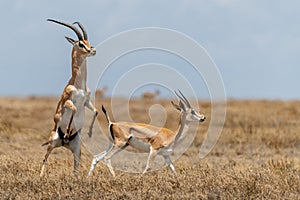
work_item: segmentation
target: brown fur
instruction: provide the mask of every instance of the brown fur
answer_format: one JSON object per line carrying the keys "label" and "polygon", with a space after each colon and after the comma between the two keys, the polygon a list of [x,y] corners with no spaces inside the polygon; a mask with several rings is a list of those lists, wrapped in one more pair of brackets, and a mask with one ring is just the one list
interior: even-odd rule
{"label": "brown fur", "polygon": [[102,89],[97,89],[95,93],[95,95],[96,99],[100,99],[103,98],[107,90],[107,87],[103,87]]}

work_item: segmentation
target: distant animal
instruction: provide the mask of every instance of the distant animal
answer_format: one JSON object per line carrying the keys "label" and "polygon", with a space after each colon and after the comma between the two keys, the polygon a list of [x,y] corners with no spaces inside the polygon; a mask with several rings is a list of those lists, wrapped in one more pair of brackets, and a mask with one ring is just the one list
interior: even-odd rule
{"label": "distant animal", "polygon": [[95,95],[96,99],[100,99],[104,97],[105,93],[106,93],[108,88],[106,86],[100,89],[97,89],[95,93]]}
{"label": "distant animal", "polygon": [[143,173],[147,172],[151,169],[155,156],[158,154],[163,156],[171,172],[176,173],[174,166],[170,158],[170,155],[182,137],[188,130],[190,122],[198,121],[203,122],[207,118],[202,114],[197,113],[191,106],[189,102],[179,90],[179,94],[175,92],[176,96],[180,99],[178,105],[173,102],[171,102],[174,107],[181,112],[180,119],[180,123],[178,128],[175,132],[166,128],[157,127],[148,124],[127,122],[112,122],[104,106],[102,106],[102,110],[104,113],[109,124],[108,129],[110,133],[112,143],[110,145],[108,149],[94,157],[91,164],[90,170],[88,175],[91,175],[96,165],[99,161],[103,160],[112,175],[115,176],[115,173],[111,165],[111,158],[119,152],[129,146],[142,151],[149,152],[147,163]]}
{"label": "distant animal", "polygon": [[[94,115],[89,130],[88,134],[91,138],[93,125],[97,115],[98,111],[93,104],[90,98],[90,91],[86,84],[87,76],[87,71],[86,58],[96,54],[96,49],[89,44],[87,32],[80,22],[75,22],[71,24],[50,19],[47,20],[67,27],[74,31],[78,38],[77,41],[66,36],[67,41],[73,45],[72,52],[72,76],[65,88],[58,103],[54,117],[54,127],[47,142],[46,142],[41,146],[48,145],[47,152],[43,161],[40,176],[44,176],[44,172],[47,160],[53,149],[62,146],[66,147],[72,151],[74,158],[74,173],[77,174],[80,159],[81,143],[80,133],[84,123],[85,113],[85,107],[86,107],[93,111]],[[82,32],[82,34],[74,25],[74,23],[78,25]]]}
{"label": "distant animal", "polygon": [[160,94],[160,92],[161,91],[157,90],[154,92],[145,92],[142,94],[142,98],[146,100],[152,100]]}

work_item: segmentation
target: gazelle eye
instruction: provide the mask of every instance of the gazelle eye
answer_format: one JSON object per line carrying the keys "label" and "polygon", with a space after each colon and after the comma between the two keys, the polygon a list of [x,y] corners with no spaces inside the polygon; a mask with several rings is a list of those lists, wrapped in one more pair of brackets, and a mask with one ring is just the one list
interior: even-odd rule
{"label": "gazelle eye", "polygon": [[194,116],[195,112],[194,109],[193,111],[192,109],[191,114],[193,114]]}
{"label": "gazelle eye", "polygon": [[79,47],[84,48],[84,46],[80,41],[79,46]]}

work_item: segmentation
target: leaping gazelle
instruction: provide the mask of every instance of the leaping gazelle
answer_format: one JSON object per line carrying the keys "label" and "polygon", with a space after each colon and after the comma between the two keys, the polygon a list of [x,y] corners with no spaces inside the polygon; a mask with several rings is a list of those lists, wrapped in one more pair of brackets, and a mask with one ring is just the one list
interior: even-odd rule
{"label": "leaping gazelle", "polygon": [[[74,173],[77,174],[80,159],[81,147],[81,142],[80,133],[84,123],[85,113],[85,107],[86,107],[93,111],[94,115],[89,130],[88,135],[91,137],[94,122],[98,113],[97,109],[94,106],[90,98],[90,91],[86,85],[87,75],[86,57],[93,56],[96,54],[96,50],[89,44],[87,32],[81,23],[77,22],[70,24],[50,19],[47,20],[67,27],[74,31],[78,37],[77,41],[66,36],[67,41],[73,45],[72,54],[72,76],[65,88],[58,103],[54,117],[55,124],[48,141],[43,144],[43,146],[48,144],[47,152],[43,161],[40,176],[44,175],[45,166],[48,158],[52,150],[57,147],[64,146],[72,151],[74,158]],[[74,24],[78,25],[82,32],[82,35],[80,32],[74,25]]]}
{"label": "leaping gazelle", "polygon": [[104,113],[109,124],[108,131],[109,129],[112,142],[109,148],[105,151],[95,156],[92,161],[91,166],[89,173],[89,177],[91,175],[96,165],[99,161],[103,160],[107,166],[112,176],[116,176],[111,165],[111,158],[120,151],[124,149],[129,145],[136,149],[147,152],[149,152],[147,163],[143,173],[144,173],[150,170],[155,157],[158,154],[163,156],[168,166],[172,173],[176,173],[172,162],[170,158],[170,155],[177,143],[188,129],[189,123],[194,121],[198,121],[203,122],[206,118],[203,114],[199,114],[192,108],[190,103],[183,94],[179,91],[179,95],[176,91],[175,94],[179,99],[179,103],[178,105],[173,102],[171,102],[174,107],[181,112],[180,121],[179,126],[176,132],[172,131],[168,129],[140,123],[122,122],[111,122],[108,114],[102,105],[102,110]]}

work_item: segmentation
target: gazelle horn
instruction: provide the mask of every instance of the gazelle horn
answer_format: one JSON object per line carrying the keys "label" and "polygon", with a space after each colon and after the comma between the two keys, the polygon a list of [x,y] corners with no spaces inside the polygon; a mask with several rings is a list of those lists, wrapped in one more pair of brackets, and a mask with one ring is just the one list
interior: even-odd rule
{"label": "gazelle horn", "polygon": [[73,30],[76,34],[79,40],[83,40],[83,37],[79,31],[76,27],[70,24],[63,22],[58,21],[51,19],[47,19],[47,21],[49,21],[54,22],[67,27]]}

